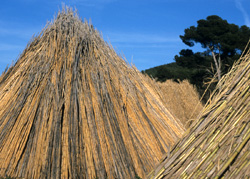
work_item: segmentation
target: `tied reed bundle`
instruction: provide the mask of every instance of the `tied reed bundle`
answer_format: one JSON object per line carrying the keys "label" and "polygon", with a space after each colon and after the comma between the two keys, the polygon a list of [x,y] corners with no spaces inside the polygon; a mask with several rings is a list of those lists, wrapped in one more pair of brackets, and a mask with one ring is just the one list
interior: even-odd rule
{"label": "tied reed bundle", "polygon": [[141,74],[136,68],[130,66],[108,45],[104,41],[96,30],[86,22],[82,22],[72,10],[68,8],[59,13],[55,21],[47,25],[40,35],[34,38],[24,51],[14,66],[1,76],[0,81],[0,176],[6,176],[28,178],[127,178],[144,177],[146,173],[152,170],[154,166],[167,151],[169,147],[182,136],[183,130],[182,124],[172,116],[170,112],[165,108],[158,94],[155,82]]}
{"label": "tied reed bundle", "polygon": [[192,123],[198,116],[202,110],[203,109],[203,105],[199,98],[199,95],[195,87],[186,80],[180,81],[178,83],[173,81],[174,80],[168,80],[162,83],[158,82],[159,87],[161,92],[162,98],[167,109],[170,110],[173,115],[181,121],[186,128],[190,127]]}
{"label": "tied reed bundle", "polygon": [[232,70],[219,81],[217,88],[214,92],[209,103],[202,112],[201,116],[184,135],[184,137],[174,146],[170,152],[148,176],[148,178],[160,179],[161,178],[246,178],[250,178],[250,149],[250,94],[249,90],[250,86],[250,50],[248,50],[238,61],[233,67]]}

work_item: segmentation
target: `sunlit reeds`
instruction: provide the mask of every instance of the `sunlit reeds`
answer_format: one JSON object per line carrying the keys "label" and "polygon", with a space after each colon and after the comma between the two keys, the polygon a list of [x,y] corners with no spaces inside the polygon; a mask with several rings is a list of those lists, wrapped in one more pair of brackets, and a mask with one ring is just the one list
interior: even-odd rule
{"label": "sunlit reeds", "polygon": [[188,128],[201,112],[203,108],[203,104],[201,102],[199,98],[199,95],[195,87],[186,80],[182,81],[179,81],[178,83],[171,80],[168,80],[162,83],[159,82],[159,87],[162,93],[161,93],[163,97],[162,98],[168,110],[177,118],[181,121],[186,128]]}
{"label": "sunlit reeds", "polygon": [[219,81],[217,88],[214,92],[209,103],[204,109],[200,117],[193,123],[191,128],[185,133],[183,138],[176,144],[155,169],[149,174],[148,178],[232,178],[250,178],[250,149],[250,89],[250,51],[247,51],[244,56],[239,59],[237,63],[233,66],[232,70]]}
{"label": "sunlit reeds", "polygon": [[59,13],[54,22],[48,24],[44,30],[30,42],[14,66],[0,77],[0,176],[6,176],[26,178],[122,178],[135,178],[136,175],[144,177],[170,148],[182,135],[184,130],[179,120],[175,120],[171,113],[166,108],[162,102],[155,82],[142,74],[135,68],[130,66],[106,43],[92,25],[82,21],[72,10],[66,9]]}

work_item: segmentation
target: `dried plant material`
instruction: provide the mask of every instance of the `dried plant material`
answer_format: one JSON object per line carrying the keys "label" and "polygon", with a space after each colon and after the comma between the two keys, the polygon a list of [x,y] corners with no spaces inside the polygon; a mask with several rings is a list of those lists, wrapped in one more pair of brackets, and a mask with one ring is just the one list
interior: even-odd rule
{"label": "dried plant material", "polygon": [[203,104],[201,102],[199,98],[199,95],[195,87],[188,82],[187,80],[181,81],[177,83],[172,80],[168,80],[162,83],[159,82],[158,84],[161,92],[162,98],[167,109],[177,118],[181,121],[186,128],[188,128],[191,124],[198,116],[201,112],[203,108]]}
{"label": "dried plant material", "polygon": [[250,50],[242,57],[237,62],[233,67],[232,70],[219,81],[217,88],[214,92],[211,99],[202,112],[201,116],[184,135],[184,137],[173,147],[168,156],[165,157],[155,169],[148,176],[148,178],[204,178],[250,178],[250,149],[250,89]]}
{"label": "dried plant material", "polygon": [[146,173],[152,170],[154,166],[168,150],[182,135],[183,131],[182,124],[172,116],[170,112],[165,108],[155,87],[156,83],[142,74],[135,68],[130,66],[108,45],[104,41],[96,30],[86,22],[82,22],[72,10],[68,9],[60,12],[54,22],[47,25],[40,35],[34,38],[24,51],[14,66],[1,76],[0,81],[0,176],[6,176],[26,178],[112,178],[133,178],[137,176],[144,177]]}

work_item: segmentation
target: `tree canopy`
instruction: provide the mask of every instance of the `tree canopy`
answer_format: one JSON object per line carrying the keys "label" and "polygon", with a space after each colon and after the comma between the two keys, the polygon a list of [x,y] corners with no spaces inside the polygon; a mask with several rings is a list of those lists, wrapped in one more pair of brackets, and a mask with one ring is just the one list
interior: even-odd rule
{"label": "tree canopy", "polygon": [[[250,37],[250,28],[244,25],[240,26],[232,24],[227,21],[216,15],[211,15],[205,19],[197,20],[197,26],[191,26],[184,30],[184,35],[180,35],[181,40],[190,47],[192,47],[196,44],[200,44],[204,51],[194,52],[190,49],[184,49],[180,50],[179,54],[174,57],[175,63],[158,66],[153,69],[145,70],[144,72],[156,78],[160,81],[164,81],[167,79],[173,79],[177,81],[179,80],[188,79],[192,84],[196,85],[201,95],[202,95],[206,88],[206,84],[216,73],[218,76],[218,80],[224,74],[229,71],[235,60],[239,59],[240,56],[248,42]],[[216,85],[215,82],[214,84],[210,85],[211,92]]]}
{"label": "tree canopy", "polygon": [[216,15],[211,15],[213,16],[208,16],[205,20],[203,19],[197,21],[197,27],[192,26],[184,30],[185,34],[179,36],[185,44],[191,47],[196,43],[200,43],[202,47],[206,49],[208,53],[210,53],[214,62],[214,66],[216,70],[216,74],[219,81],[224,69],[222,66],[227,65],[231,66],[233,64],[225,64],[228,60],[232,61],[231,58],[238,55],[242,52],[244,47],[249,39],[250,33],[250,29],[245,26],[238,27],[237,25],[228,23],[227,21]]}
{"label": "tree canopy", "polygon": [[208,50],[213,50],[220,54],[224,57],[229,56],[233,56],[241,53],[248,41],[250,36],[250,29],[245,25],[240,27],[234,24],[231,24],[224,20],[220,17],[216,15],[211,15],[213,16],[208,16],[205,20],[203,19],[197,21],[197,26],[192,26],[184,30],[184,35],[180,35],[180,37],[185,44],[191,47],[193,47],[195,43],[200,43],[202,47]]}

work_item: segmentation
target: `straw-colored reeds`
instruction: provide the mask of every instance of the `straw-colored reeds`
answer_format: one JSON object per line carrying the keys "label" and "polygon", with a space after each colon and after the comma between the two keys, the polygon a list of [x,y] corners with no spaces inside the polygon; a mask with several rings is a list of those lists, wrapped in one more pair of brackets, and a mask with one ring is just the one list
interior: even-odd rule
{"label": "straw-colored reeds", "polygon": [[130,66],[108,45],[104,41],[96,30],[86,22],[82,22],[72,10],[64,10],[58,14],[54,22],[49,24],[26,48],[15,65],[8,70],[0,79],[0,177],[8,176],[26,178],[104,178],[133,178],[137,176],[144,177],[154,166],[175,142],[182,136],[183,130],[182,124],[172,116],[163,104],[158,93],[155,82],[142,74],[135,68]]}
{"label": "straw-colored reeds", "polygon": [[162,98],[167,109],[177,118],[181,121],[187,129],[190,125],[197,117],[201,112],[203,108],[203,105],[199,98],[199,95],[195,87],[186,80],[180,81],[178,83],[173,81],[174,80],[168,80],[162,83],[158,82],[159,86],[162,96]]}
{"label": "straw-colored reeds", "polygon": [[184,136],[172,149],[169,153],[155,169],[148,176],[148,178],[234,178],[250,178],[250,109],[250,50],[242,57],[241,57],[228,74],[222,78],[209,103],[204,109],[201,116],[192,126],[184,135]]}

